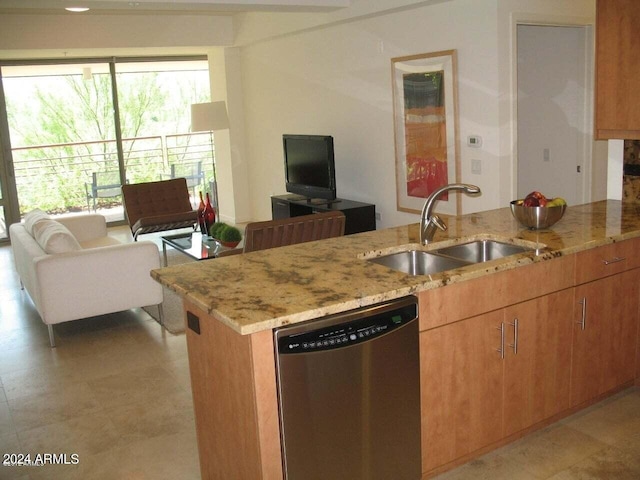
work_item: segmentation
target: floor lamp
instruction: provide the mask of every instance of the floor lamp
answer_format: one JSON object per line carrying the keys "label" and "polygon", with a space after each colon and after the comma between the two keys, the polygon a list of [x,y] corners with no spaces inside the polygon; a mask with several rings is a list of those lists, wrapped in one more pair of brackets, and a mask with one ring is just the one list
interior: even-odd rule
{"label": "floor lamp", "polygon": [[217,188],[217,181],[216,164],[214,148],[214,131],[228,129],[229,124],[225,101],[201,103],[191,105],[191,132],[209,132],[212,151],[214,188],[212,193],[214,197],[214,201],[218,216],[219,218],[219,204]]}

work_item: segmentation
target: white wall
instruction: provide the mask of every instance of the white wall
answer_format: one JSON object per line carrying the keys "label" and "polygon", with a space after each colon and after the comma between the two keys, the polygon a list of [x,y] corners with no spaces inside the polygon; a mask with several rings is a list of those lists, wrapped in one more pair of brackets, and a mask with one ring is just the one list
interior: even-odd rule
{"label": "white wall", "polygon": [[366,18],[265,41],[242,48],[242,66],[252,207],[255,219],[270,219],[269,195],[285,192],[281,137],[285,133],[329,134],[334,136],[338,196],[374,203],[382,218],[379,227],[416,222],[417,215],[396,212],[394,141],[390,58],[399,56],[457,48],[459,57],[460,129],[462,138],[471,133],[482,135],[489,149],[472,152],[486,159],[486,174],[472,178],[469,172],[469,149],[462,147],[462,179],[479,184],[486,192],[483,197],[465,202],[465,211],[493,208],[498,199],[492,191],[491,145],[496,142],[498,119],[495,85],[497,81],[495,51],[496,12],[494,0],[457,0]]}
{"label": "white wall", "polygon": [[[338,195],[375,203],[382,217],[379,227],[415,222],[418,216],[396,211],[390,58],[398,56],[457,48],[459,69],[461,179],[482,186],[482,198],[463,198],[464,213],[504,206],[516,195],[513,172],[514,120],[512,96],[513,37],[515,20],[525,18],[543,22],[594,22],[595,0],[351,0],[351,7],[326,13],[255,13],[236,16],[133,15],[129,16],[5,15],[0,30],[0,55],[4,58],[205,53],[216,54],[215,46],[238,45],[223,54],[226,99],[232,130],[223,136],[234,190],[227,200],[227,210],[237,221],[270,219],[269,194],[284,192],[281,137],[283,133],[321,133],[334,135],[336,143]],[[483,149],[466,148],[466,137],[471,134],[483,136]],[[471,174],[472,159],[482,160],[482,175]],[[604,162],[593,173],[607,171]]]}
{"label": "white wall", "polygon": [[[375,5],[388,4],[390,10],[353,17],[296,33],[291,32],[290,17],[282,19],[285,34],[261,41],[254,39],[241,49],[249,173],[249,186],[253,216],[257,220],[270,218],[269,195],[285,192],[281,138],[283,133],[329,134],[334,136],[335,146],[338,196],[374,203],[382,218],[379,228],[418,221],[417,216],[396,211],[391,76],[390,58],[455,48],[458,54],[459,119],[461,168],[461,181],[478,184],[484,192],[480,198],[463,197],[463,213],[507,206],[514,193],[512,157],[513,131],[511,92],[512,18],[517,15],[593,18],[594,0],[452,0],[392,8],[392,0],[380,1]],[[467,148],[466,139],[470,134],[482,136],[482,149]],[[470,173],[472,159],[481,160],[482,171],[480,175]],[[269,17],[271,33],[277,30],[279,16]],[[252,14],[251,24],[257,24],[258,14]],[[240,22],[238,31],[246,30]]]}
{"label": "white wall", "polygon": [[36,50],[42,52],[48,50],[47,56],[53,57],[76,56],[81,52],[96,55],[97,50],[107,50],[113,53],[114,49],[139,49],[144,48],[163,49],[188,48],[193,52],[195,46],[218,46],[231,45],[233,38],[233,22],[231,16],[181,15],[79,15],[71,14],[49,15],[17,15],[11,14],[2,16],[0,32],[0,54],[4,58],[21,58],[37,55],[29,51]]}

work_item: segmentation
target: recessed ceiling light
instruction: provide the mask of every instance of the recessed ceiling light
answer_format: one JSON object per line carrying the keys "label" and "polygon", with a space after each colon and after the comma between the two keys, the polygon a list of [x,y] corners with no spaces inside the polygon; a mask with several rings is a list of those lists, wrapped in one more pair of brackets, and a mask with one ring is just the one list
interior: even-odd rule
{"label": "recessed ceiling light", "polygon": [[83,12],[90,10],[88,7],[66,7],[65,10],[76,13]]}

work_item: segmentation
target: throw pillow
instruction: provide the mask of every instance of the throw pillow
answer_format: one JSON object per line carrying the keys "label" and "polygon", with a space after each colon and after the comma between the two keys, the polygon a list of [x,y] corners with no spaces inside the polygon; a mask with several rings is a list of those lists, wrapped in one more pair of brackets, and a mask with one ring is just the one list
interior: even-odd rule
{"label": "throw pillow", "polygon": [[49,219],[39,221],[34,227],[34,237],[37,242],[44,251],[49,254],[63,253],[72,251],[81,250],[81,246],[71,232],[62,224],[54,220]]}
{"label": "throw pillow", "polygon": [[24,219],[24,226],[28,233],[32,236],[34,236],[33,228],[35,224],[41,220],[48,219],[50,218],[47,213],[39,209],[35,209],[25,214]]}

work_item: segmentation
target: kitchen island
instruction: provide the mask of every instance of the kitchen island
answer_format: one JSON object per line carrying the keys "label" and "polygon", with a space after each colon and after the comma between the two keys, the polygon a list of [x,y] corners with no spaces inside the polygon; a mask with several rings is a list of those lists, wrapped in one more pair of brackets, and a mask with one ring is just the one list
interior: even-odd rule
{"label": "kitchen island", "polygon": [[[418,224],[155,270],[151,276],[184,298],[202,478],[282,479],[272,329],[413,294],[419,297],[423,404],[423,470],[425,478],[560,418],[628,385],[636,378],[638,286],[640,223],[640,206],[612,200],[569,207],[563,219],[549,230],[531,231],[520,227],[507,208],[447,218],[448,232],[438,232],[430,249],[486,237],[535,248],[531,251],[428,276],[411,276],[365,260],[371,257],[418,247]],[[538,355],[557,380],[554,385],[525,384],[509,376],[509,356],[488,347],[487,358],[466,357],[459,352],[478,351],[473,341],[493,342],[496,328],[515,328],[506,319],[513,309],[522,307],[548,313],[552,323],[539,327],[556,340],[565,336],[566,345],[556,345],[548,355]],[[579,334],[585,323],[581,299],[591,295],[587,288],[609,292],[617,289],[634,302],[614,302],[623,306],[620,316],[630,320],[614,327],[628,343],[622,349],[618,339],[596,332],[583,346]],[[580,364],[580,351],[592,352],[597,338],[606,338],[607,347],[623,352],[604,362],[612,371],[599,372],[597,382],[589,381],[589,358]],[[483,406],[473,402],[486,393],[495,415],[484,419]],[[528,323],[522,319],[521,350],[526,352]],[[520,398],[503,398],[504,385],[521,394]],[[454,399],[468,407],[458,422]],[[464,368],[470,362],[484,366],[482,375]],[[567,317],[561,330],[555,330],[558,311]],[[459,383],[451,386],[442,383],[445,372]],[[567,361],[574,366],[560,376],[557,369]],[[441,352],[446,362],[439,365],[429,356]],[[550,394],[540,401],[532,397],[538,390]],[[592,258],[593,251],[612,256],[601,260]],[[589,301],[589,306],[606,309],[611,306]],[[445,422],[452,427],[450,436],[441,431]],[[459,394],[461,384],[470,387],[464,396]],[[457,397],[447,396],[448,389],[458,389]],[[438,390],[430,385],[437,380]]]}

